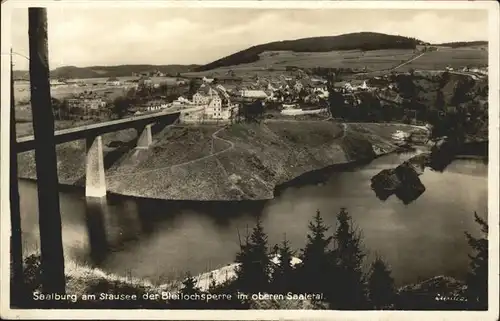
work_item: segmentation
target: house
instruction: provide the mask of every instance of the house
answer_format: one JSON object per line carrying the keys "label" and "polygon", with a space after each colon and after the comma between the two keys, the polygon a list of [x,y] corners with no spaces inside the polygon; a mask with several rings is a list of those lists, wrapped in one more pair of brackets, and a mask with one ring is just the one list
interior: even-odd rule
{"label": "house", "polygon": [[208,84],[213,82],[214,80],[214,78],[210,78],[204,77],[202,79],[204,83],[208,83]]}
{"label": "house", "polygon": [[160,100],[152,100],[148,102],[147,102],[145,107],[147,111],[155,111],[164,109],[169,107],[169,105],[166,101]]}
{"label": "house", "polygon": [[115,77],[111,77],[106,81],[106,85],[115,86],[119,86],[121,84],[119,80],[117,80],[119,79]]}
{"label": "house", "polygon": [[240,94],[240,96],[244,98],[259,99],[264,99],[268,98],[268,95],[262,90],[241,90],[239,94]]}
{"label": "house", "polygon": [[329,92],[326,88],[320,87],[319,88],[315,88],[313,92],[315,94],[320,98],[328,98],[329,96]]}
{"label": "house", "polygon": [[293,86],[294,90],[298,92],[302,91],[303,88],[304,90],[304,86],[300,81],[296,81],[294,85]]}
{"label": "house", "polygon": [[326,80],[319,78],[313,77],[310,79],[313,84],[326,84],[327,82]]}
{"label": "house", "polygon": [[181,96],[174,100],[171,105],[174,107],[187,107],[192,105],[192,102],[188,100],[188,99]]}
{"label": "house", "polygon": [[197,105],[204,105],[209,104],[209,103],[213,97],[218,96],[218,92],[209,86],[203,85],[202,84],[197,92],[193,95],[192,99],[194,104]]}
{"label": "house", "polygon": [[298,107],[296,104],[282,104],[282,108],[285,109],[294,109]]}
{"label": "house", "polygon": [[218,86],[214,88],[210,86],[202,86],[197,93],[193,94],[193,102],[195,105],[204,106],[204,117],[208,119],[225,120],[230,119],[232,110],[235,106],[230,102],[229,95],[225,90],[224,86]]}
{"label": "house", "polygon": [[50,81],[50,85],[53,86],[67,85],[65,84],[67,83],[59,79],[51,79]]}
{"label": "house", "polygon": [[352,83],[346,82],[343,87],[343,88],[348,91],[352,91],[356,88],[350,84]]}
{"label": "house", "polygon": [[143,86],[147,87],[148,86],[152,86],[153,82],[151,78],[147,76],[142,76],[138,81],[138,86]]}
{"label": "house", "polygon": [[67,100],[68,105],[69,109],[78,108],[84,109],[85,113],[86,113],[90,111],[96,111],[106,106],[106,102],[101,99],[103,98],[93,97],[80,97],[76,98],[72,98]]}
{"label": "house", "polygon": [[216,82],[220,84],[229,84],[234,85],[239,84],[244,80],[240,77],[232,76],[222,76],[215,78]]}

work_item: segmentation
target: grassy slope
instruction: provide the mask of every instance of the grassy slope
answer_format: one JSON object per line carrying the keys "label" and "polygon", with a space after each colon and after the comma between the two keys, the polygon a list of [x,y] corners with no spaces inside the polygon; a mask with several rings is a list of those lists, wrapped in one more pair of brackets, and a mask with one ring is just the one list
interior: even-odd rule
{"label": "grassy slope", "polygon": [[[318,67],[341,68],[350,68],[354,70],[359,70],[366,67],[368,72],[373,73],[377,71],[384,73],[391,69],[416,56],[412,49],[386,49],[363,52],[359,50],[320,52],[292,52],[288,51],[274,52],[265,52],[259,55],[259,60],[252,62],[215,68],[207,71],[186,73],[186,76],[226,75],[231,69],[238,76],[245,79],[257,75],[261,77],[276,77],[282,74],[288,65],[304,69]],[[444,70],[448,65],[456,69],[468,66],[484,66],[488,64],[488,51],[480,48],[459,47],[461,48],[442,48],[438,51],[427,52],[417,59],[396,69],[400,72],[405,72],[411,69],[422,70]]]}
{"label": "grassy slope", "polygon": [[[393,147],[375,134],[361,133],[357,130],[350,130],[344,138],[341,125],[329,122],[315,122],[272,122],[260,125],[236,124],[218,133],[219,139],[212,140],[212,134],[219,128],[215,127],[173,127],[165,129],[154,137],[155,145],[148,150],[137,151],[132,150],[118,158],[116,162],[107,171],[108,190],[122,194],[155,198],[205,200],[223,200],[264,199],[273,198],[274,187],[309,171],[318,169],[334,164],[374,157],[372,143],[386,151],[390,151]],[[58,163],[60,182],[68,184],[83,184],[85,157],[83,142],[77,141],[58,146]],[[36,177],[33,151],[18,155],[20,176],[32,178]],[[113,140],[131,140],[135,135],[133,130],[104,135],[104,145]],[[209,154],[221,152],[214,157]],[[234,148],[230,145],[227,141],[233,142]]]}
{"label": "grassy slope", "polygon": [[461,48],[440,48],[439,51],[433,51],[425,53],[423,56],[402,67],[402,69],[398,69],[398,71],[406,71],[412,68],[414,69],[442,70],[448,66],[457,69],[469,66],[488,66],[488,51],[475,48],[459,47]]}
{"label": "grassy slope", "polygon": [[317,37],[313,37],[294,40],[280,41],[257,45],[222,58],[206,65],[198,67],[196,71],[204,71],[216,68],[255,62],[259,59],[260,54],[267,51],[282,51],[305,52],[327,52],[337,50],[350,50],[361,49],[366,50],[389,49],[400,48],[413,49],[422,41],[405,37],[369,32],[360,32],[335,36]]}

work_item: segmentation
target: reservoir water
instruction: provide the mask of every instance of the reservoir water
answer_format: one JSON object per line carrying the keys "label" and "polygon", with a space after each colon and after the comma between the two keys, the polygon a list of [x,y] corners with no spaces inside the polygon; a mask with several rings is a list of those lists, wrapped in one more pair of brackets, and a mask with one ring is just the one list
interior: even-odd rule
{"label": "reservoir water", "polygon": [[[335,225],[335,216],[341,207],[346,207],[361,231],[368,264],[377,255],[382,256],[391,266],[396,283],[400,285],[414,282],[437,275],[446,275],[463,279],[468,268],[468,246],[463,231],[475,234],[479,231],[473,215],[475,211],[482,217],[487,217],[488,175],[487,164],[476,160],[455,160],[442,174],[426,169],[420,178],[427,190],[416,200],[406,206],[393,195],[386,201],[380,201],[370,187],[370,178],[381,170],[394,167],[415,154],[405,153],[382,156],[367,165],[359,165],[343,171],[333,169],[322,172],[325,179],[321,183],[295,185],[285,188],[274,200],[253,202],[209,202],[153,200],[111,195],[104,202],[86,203],[83,188],[61,188],[60,197],[63,227],[63,239],[66,258],[82,263],[95,265],[110,273],[147,279],[155,283],[162,283],[190,272],[195,274],[218,268],[233,262],[241,238],[253,227],[257,216],[261,217],[271,245],[281,242],[285,235],[295,249],[299,249],[305,245],[308,222],[318,209],[333,232]],[[21,210],[24,252],[33,252],[39,244],[36,183],[20,179]]]}

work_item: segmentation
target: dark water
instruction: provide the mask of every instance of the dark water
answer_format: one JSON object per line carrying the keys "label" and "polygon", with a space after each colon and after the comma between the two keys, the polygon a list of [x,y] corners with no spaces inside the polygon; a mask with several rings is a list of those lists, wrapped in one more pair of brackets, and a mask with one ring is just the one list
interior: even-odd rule
{"label": "dark water", "polygon": [[[403,284],[442,274],[462,278],[468,269],[468,248],[463,231],[477,233],[478,229],[473,219],[473,212],[477,211],[480,216],[487,217],[487,164],[473,160],[455,160],[442,174],[427,170],[419,177],[427,190],[413,203],[405,205],[393,195],[387,201],[380,201],[370,187],[370,178],[383,169],[394,167],[415,154],[392,154],[375,160],[370,164],[338,172],[330,171],[324,175],[324,182],[285,188],[275,200],[244,203],[159,201],[108,195],[107,202],[86,204],[83,190],[62,188],[60,196],[63,225],[63,238],[66,256],[76,261],[96,265],[109,272],[149,279],[153,282],[165,282],[188,271],[194,274],[217,268],[232,262],[239,247],[238,234],[244,236],[247,228],[252,229],[256,216],[261,216],[271,244],[280,242],[285,234],[295,248],[301,248],[305,242],[308,222],[319,208],[327,223],[334,227],[336,214],[340,207],[346,207],[356,223],[361,228],[369,262],[378,253],[391,265],[397,284]],[[24,251],[28,252],[38,248],[38,229],[36,183],[21,180],[20,188]]]}

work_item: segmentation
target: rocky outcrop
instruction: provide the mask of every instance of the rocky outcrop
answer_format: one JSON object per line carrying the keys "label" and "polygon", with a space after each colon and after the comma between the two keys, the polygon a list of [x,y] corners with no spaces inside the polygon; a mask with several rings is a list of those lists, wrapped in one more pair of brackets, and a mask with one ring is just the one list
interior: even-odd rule
{"label": "rocky outcrop", "polygon": [[397,303],[398,309],[407,310],[462,310],[467,309],[466,291],[467,287],[463,282],[454,278],[446,276],[437,276],[421,282],[404,286],[398,289],[398,301]]}
{"label": "rocky outcrop", "polygon": [[385,201],[393,194],[397,196],[404,204],[408,204],[412,202],[425,192],[425,187],[420,180],[419,177],[423,172],[428,160],[429,154],[422,154],[414,157],[393,169],[385,169],[380,172],[371,179],[371,186],[378,198]]}

